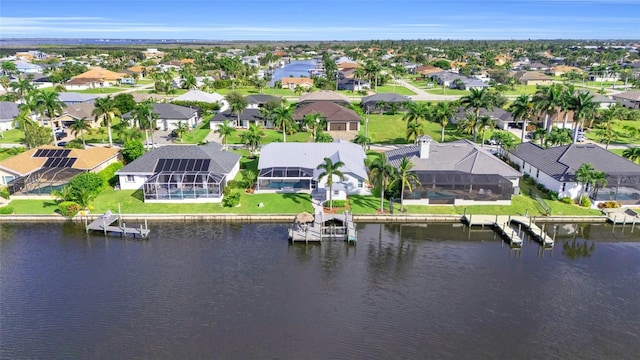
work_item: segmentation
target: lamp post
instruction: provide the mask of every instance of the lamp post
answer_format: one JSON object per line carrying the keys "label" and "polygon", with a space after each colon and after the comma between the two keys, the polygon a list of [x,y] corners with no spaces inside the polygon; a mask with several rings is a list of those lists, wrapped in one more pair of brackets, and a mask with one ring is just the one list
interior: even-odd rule
{"label": "lamp post", "polygon": [[317,127],[319,126],[320,122],[320,118],[318,115],[315,120],[316,122],[316,126],[314,126],[314,129],[313,133],[314,137],[314,141],[315,143],[317,139],[316,135]]}
{"label": "lamp post", "polygon": [[369,111],[368,107],[367,107],[365,119],[365,137],[369,138],[368,137],[368,124],[369,120],[368,119]]}

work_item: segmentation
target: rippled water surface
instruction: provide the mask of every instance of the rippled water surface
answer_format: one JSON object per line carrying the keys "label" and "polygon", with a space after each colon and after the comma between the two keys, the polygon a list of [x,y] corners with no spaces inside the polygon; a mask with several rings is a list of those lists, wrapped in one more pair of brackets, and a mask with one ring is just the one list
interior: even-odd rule
{"label": "rippled water surface", "polygon": [[149,241],[126,240],[86,234],[80,226],[51,224],[0,224],[0,357],[4,359],[153,358],[201,359],[206,358],[266,359],[271,358],[311,359],[344,358],[533,359],[636,359],[640,351],[640,231],[599,225],[563,225],[555,228],[557,243],[554,250],[541,252],[536,242],[527,243],[521,251],[511,250],[489,231],[467,231],[459,225],[358,225],[358,245],[330,241],[321,245],[288,244],[285,224],[220,224],[204,223],[151,223],[152,235]]}

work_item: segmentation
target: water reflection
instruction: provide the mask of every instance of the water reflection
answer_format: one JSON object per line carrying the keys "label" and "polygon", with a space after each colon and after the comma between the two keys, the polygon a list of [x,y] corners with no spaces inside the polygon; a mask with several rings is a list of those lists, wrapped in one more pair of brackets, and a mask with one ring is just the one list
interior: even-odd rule
{"label": "water reflection", "polygon": [[575,259],[582,258],[591,257],[595,250],[595,242],[590,242],[587,240],[581,240],[574,239],[571,241],[564,240],[562,245],[563,251],[562,253],[568,258],[573,260]]}

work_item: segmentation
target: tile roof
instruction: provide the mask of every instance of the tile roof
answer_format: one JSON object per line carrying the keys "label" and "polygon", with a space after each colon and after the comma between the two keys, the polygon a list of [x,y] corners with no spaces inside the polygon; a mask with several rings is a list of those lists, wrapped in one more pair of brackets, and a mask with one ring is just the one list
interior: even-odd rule
{"label": "tile roof", "polygon": [[163,146],[148,152],[116,172],[117,175],[138,174],[153,174],[157,163],[159,159],[210,159],[209,172],[220,174],[228,174],[236,165],[239,161],[241,156],[233,152],[221,151],[223,145],[213,142],[202,145],[171,145]]}
{"label": "tile roof", "polygon": [[313,113],[321,113],[327,122],[338,121],[360,121],[361,119],[359,115],[355,111],[332,102],[322,101],[316,101],[307,103],[296,109],[293,116],[295,120],[301,120],[306,114]]}
{"label": "tile roof", "polygon": [[274,101],[279,102],[283,99],[281,97],[269,95],[261,94],[256,94],[254,95],[249,95],[246,97],[249,104],[265,104]]}
{"label": "tile roof", "polygon": [[321,172],[315,168],[323,162],[325,157],[331,158],[333,162],[342,161],[345,165],[340,170],[344,173],[351,173],[363,179],[367,179],[368,177],[364,161],[366,157],[365,153],[361,146],[348,142],[332,142],[330,143],[271,143],[264,146],[261,150],[258,166],[258,169],[263,169],[275,167],[297,167],[314,169],[314,176],[316,176]]}
{"label": "tile roof", "polygon": [[612,97],[622,99],[634,101],[640,101],[640,91],[628,91],[624,92],[612,95]]}
{"label": "tile roof", "polygon": [[367,96],[362,98],[361,103],[364,105],[370,104],[374,105],[378,102],[382,101],[388,103],[393,102],[397,103],[414,102],[409,98],[404,96],[396,93],[378,93],[373,95]]}
{"label": "tile roof", "polygon": [[95,100],[98,96],[94,94],[87,94],[72,92],[62,92],[58,94],[58,96],[59,100],[66,103],[73,102],[86,102]]}
{"label": "tile roof", "polygon": [[[71,168],[83,170],[91,170],[104,163],[112,159],[118,155],[119,149],[115,148],[97,147],[93,147],[85,149],[79,149],[71,148],[68,157],[77,159]],[[20,154],[4,160],[0,162],[0,167],[21,175],[25,175],[41,168],[48,158],[44,157],[33,157],[37,150],[42,149],[64,149],[64,148],[52,146],[40,146],[40,147],[28,150]]]}
{"label": "tile roof", "polygon": [[99,81],[103,80],[110,81],[118,80],[124,77],[125,74],[114,72],[100,67],[96,67],[89,70],[72,78],[73,79],[80,79],[84,78],[97,79]]}
{"label": "tile roof", "polygon": [[584,163],[591,163],[597,171],[603,171],[610,176],[640,176],[640,166],[626,159],[614,154],[599,146],[592,144],[574,144],[549,148],[545,149],[531,142],[526,142],[518,145],[512,154],[530,164],[546,174],[559,181],[573,181],[576,170]]}
{"label": "tile roof", "polygon": [[65,113],[72,117],[76,119],[86,118],[91,120],[95,117],[91,114],[95,108],[95,104],[88,102],[82,102],[84,103],[79,103],[67,106],[64,110]]}
{"label": "tile roof", "polygon": [[294,84],[298,84],[303,85],[301,84],[309,85],[313,86],[313,80],[309,78],[304,78],[300,77],[296,78],[297,77],[285,77],[287,78],[282,78],[281,81],[282,85]]}
{"label": "tile roof", "polygon": [[514,76],[515,79],[519,81],[549,81],[553,80],[553,78],[547,75],[537,71],[518,71]]}
{"label": "tile roof", "polygon": [[[260,114],[258,109],[244,109],[240,114],[240,120],[257,121],[265,120]],[[210,120],[216,122],[223,122],[226,120],[237,121],[238,117],[236,113],[229,110],[218,113]]]}
{"label": "tile roof", "polygon": [[325,101],[344,102],[348,103],[350,99],[346,96],[336,92],[328,90],[321,90],[302,95],[299,99],[300,102],[319,101]]}
{"label": "tile roof", "polygon": [[390,162],[393,166],[398,167],[403,157],[407,157],[414,165],[413,171],[447,171],[462,172],[472,174],[495,174],[510,178],[516,178],[521,176],[520,173],[484,149],[467,140],[461,140],[447,143],[440,143],[432,141],[429,147],[429,157],[426,159],[420,159],[420,149],[419,145],[411,145],[392,150],[385,153]]}

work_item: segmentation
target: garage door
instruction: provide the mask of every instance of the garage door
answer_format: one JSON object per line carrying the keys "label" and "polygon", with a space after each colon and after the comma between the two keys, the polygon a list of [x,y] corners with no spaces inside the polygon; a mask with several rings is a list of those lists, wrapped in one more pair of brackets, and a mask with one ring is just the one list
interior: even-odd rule
{"label": "garage door", "polygon": [[330,123],[329,128],[330,131],[346,131],[346,123]]}

